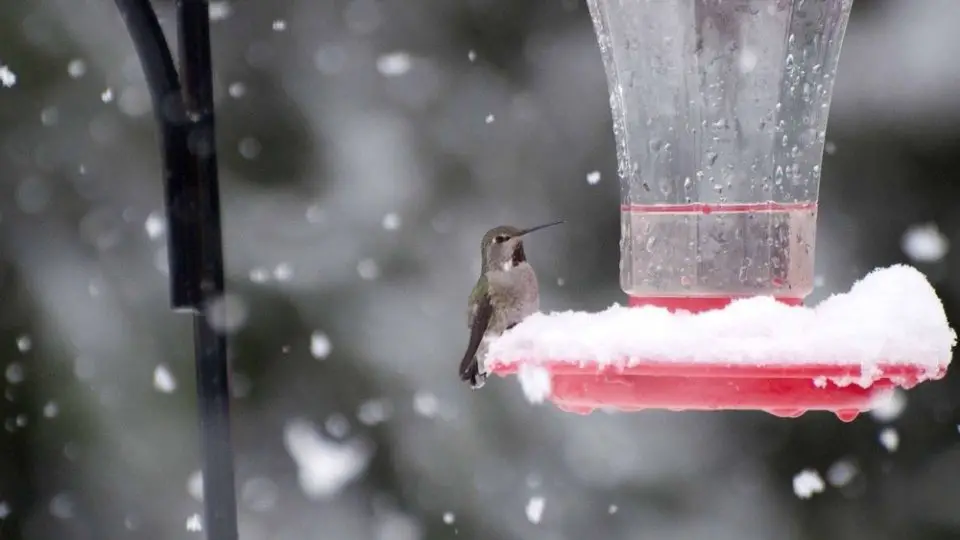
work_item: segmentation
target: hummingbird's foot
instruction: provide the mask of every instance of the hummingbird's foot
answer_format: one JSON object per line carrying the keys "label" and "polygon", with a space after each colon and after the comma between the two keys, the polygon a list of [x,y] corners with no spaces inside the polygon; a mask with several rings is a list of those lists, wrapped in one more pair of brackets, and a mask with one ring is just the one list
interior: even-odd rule
{"label": "hummingbird's foot", "polygon": [[477,376],[470,381],[471,387],[473,390],[477,390],[481,388],[485,385],[486,379],[486,374],[477,374]]}

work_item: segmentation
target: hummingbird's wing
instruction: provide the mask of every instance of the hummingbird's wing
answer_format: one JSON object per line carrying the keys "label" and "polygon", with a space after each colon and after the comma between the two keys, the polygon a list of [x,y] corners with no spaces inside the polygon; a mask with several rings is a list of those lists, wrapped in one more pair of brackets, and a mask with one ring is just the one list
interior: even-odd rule
{"label": "hummingbird's wing", "polygon": [[470,336],[467,348],[459,368],[460,380],[469,381],[472,386],[477,387],[479,375],[479,364],[476,355],[490,322],[493,312],[493,308],[487,287],[482,286],[486,284],[478,283],[470,297],[471,310],[468,320],[470,327]]}

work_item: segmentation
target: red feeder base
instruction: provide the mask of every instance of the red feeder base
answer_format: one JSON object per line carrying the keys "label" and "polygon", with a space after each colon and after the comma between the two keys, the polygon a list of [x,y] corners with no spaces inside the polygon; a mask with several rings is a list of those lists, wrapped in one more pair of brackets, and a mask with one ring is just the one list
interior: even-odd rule
{"label": "red feeder base", "polygon": [[[622,369],[557,362],[542,365],[550,373],[551,385],[550,401],[563,411],[586,414],[601,408],[629,411],[652,409],[683,410],[759,410],[783,417],[796,417],[810,410],[832,411],[843,421],[852,421],[859,413],[871,409],[878,395],[895,387],[911,388],[920,380],[941,378],[946,370],[932,374],[912,365],[880,365],[878,375],[870,378],[871,383],[866,389],[855,382],[861,378],[860,365],[778,365],[774,363],[761,366],[652,362]],[[656,305],[674,310],[702,311],[724,307],[731,299],[631,298],[631,305]],[[503,376],[516,373],[518,365],[498,365],[494,361],[491,372]],[[800,299],[782,299],[787,304],[800,305]],[[853,383],[842,386],[833,381],[839,381]]]}

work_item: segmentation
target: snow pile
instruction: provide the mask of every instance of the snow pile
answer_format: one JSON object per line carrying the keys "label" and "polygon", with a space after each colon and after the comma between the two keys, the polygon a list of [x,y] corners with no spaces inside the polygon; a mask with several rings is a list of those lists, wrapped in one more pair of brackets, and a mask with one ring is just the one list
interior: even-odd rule
{"label": "snow pile", "polygon": [[660,307],[629,308],[615,305],[600,313],[572,312],[535,314],[490,344],[486,365],[492,370],[518,363],[537,365],[553,361],[580,365],[625,367],[651,363],[709,363],[730,365],[801,364],[830,365],[860,365],[865,380],[876,374],[878,364],[917,365],[930,376],[947,367],[956,339],[937,295],[922,273],[912,267],[900,265],[874,271],[853,286],[849,293],[834,295],[813,308],[786,306],[767,296],[736,300],[724,309],[694,314],[686,312],[671,313]]}

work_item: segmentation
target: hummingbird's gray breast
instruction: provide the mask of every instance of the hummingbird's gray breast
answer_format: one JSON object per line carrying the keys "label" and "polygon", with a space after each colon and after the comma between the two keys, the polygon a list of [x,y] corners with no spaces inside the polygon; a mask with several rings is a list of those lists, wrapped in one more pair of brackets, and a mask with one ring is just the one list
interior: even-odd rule
{"label": "hummingbird's gray breast", "polygon": [[539,294],[537,277],[530,263],[523,262],[515,266],[501,270],[492,270],[486,274],[489,286],[491,302],[494,312],[490,326],[488,330],[499,334],[505,331],[507,327],[520,322],[530,315],[539,311]]}

